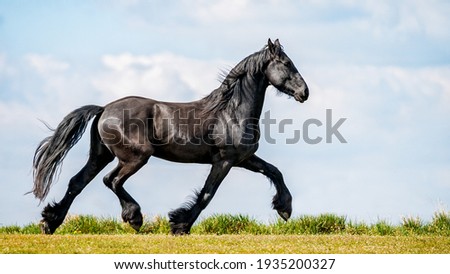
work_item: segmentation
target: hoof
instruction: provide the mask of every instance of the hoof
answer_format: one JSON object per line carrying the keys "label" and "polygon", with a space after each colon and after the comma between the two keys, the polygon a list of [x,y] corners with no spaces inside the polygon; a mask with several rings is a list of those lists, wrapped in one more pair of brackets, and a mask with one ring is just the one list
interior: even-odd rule
{"label": "hoof", "polygon": [[292,198],[290,194],[288,193],[287,195],[283,195],[281,199],[277,194],[274,198],[273,201],[273,207],[278,213],[283,220],[287,221],[290,217],[292,213]]}
{"label": "hoof", "polygon": [[141,218],[136,218],[132,220],[129,221],[130,226],[137,232],[139,232],[139,231],[143,224],[142,216],[139,217]]}
{"label": "hoof", "polygon": [[189,224],[185,223],[178,224],[170,223],[171,231],[172,234],[176,236],[189,235],[190,233],[190,228]]}
{"label": "hoof", "polygon": [[189,210],[185,208],[180,208],[169,213],[169,221],[171,229],[171,233],[174,235],[189,235],[192,224],[187,217],[189,216]]}
{"label": "hoof", "polygon": [[43,219],[40,223],[40,229],[42,233],[42,234],[46,234],[49,235],[53,234],[55,230],[50,228],[49,224],[45,221]]}
{"label": "hoof", "polygon": [[63,223],[65,216],[67,212],[60,208],[59,204],[48,204],[44,209],[41,214],[43,218],[40,222],[40,228],[42,233],[45,234],[53,234],[58,227]]}
{"label": "hoof", "polygon": [[127,208],[122,211],[122,218],[125,223],[129,223],[132,228],[138,232],[143,224],[143,218],[139,206],[135,207],[131,207]]}
{"label": "hoof", "polygon": [[289,221],[288,220],[290,217],[290,213],[286,212],[278,211],[279,216],[285,221]]}

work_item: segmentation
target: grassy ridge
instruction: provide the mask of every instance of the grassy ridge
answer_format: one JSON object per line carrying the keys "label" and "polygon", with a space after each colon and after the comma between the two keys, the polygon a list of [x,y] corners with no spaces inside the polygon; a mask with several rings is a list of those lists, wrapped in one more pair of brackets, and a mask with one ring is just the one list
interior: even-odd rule
{"label": "grassy ridge", "polygon": [[[406,236],[410,235],[417,236],[423,235],[436,236],[450,236],[450,212],[439,211],[435,213],[431,221],[427,224],[418,218],[404,218],[400,225],[394,226],[385,221],[380,221],[374,224],[357,223],[346,220],[346,217],[333,214],[323,214],[316,216],[307,215],[294,218],[287,222],[281,220],[268,224],[264,224],[244,215],[214,215],[199,222],[192,228],[191,233],[195,235],[258,235],[333,235],[337,234],[344,235],[391,236]],[[87,215],[69,216],[60,228],[58,228],[55,234],[63,235],[72,234],[105,234],[110,235],[135,234],[134,230],[128,225],[114,218],[99,218]],[[169,221],[165,218],[157,216],[151,220],[145,220],[139,234],[169,234],[170,230]],[[39,224],[32,224],[25,226],[10,226],[0,227],[0,234],[41,234]]]}

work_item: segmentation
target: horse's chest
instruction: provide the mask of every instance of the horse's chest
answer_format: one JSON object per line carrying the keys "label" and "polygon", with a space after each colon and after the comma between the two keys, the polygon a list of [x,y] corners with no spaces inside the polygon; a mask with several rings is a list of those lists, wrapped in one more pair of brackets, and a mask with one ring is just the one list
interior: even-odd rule
{"label": "horse's chest", "polygon": [[258,143],[260,135],[259,132],[259,127],[257,123],[252,123],[248,120],[244,121],[240,121],[226,117],[230,119],[218,119],[214,126],[214,130],[208,135],[214,145],[220,149],[220,158],[224,159],[225,158],[233,159],[239,161],[245,159],[255,153],[258,147]]}

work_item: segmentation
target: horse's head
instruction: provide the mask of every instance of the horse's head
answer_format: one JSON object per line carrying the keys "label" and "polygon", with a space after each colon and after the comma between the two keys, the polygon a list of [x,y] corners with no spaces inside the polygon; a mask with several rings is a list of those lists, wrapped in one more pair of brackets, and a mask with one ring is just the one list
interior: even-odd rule
{"label": "horse's head", "polygon": [[294,97],[298,101],[302,103],[308,99],[309,93],[308,87],[304,80],[291,60],[282,49],[278,39],[273,43],[269,38],[268,43],[268,50],[270,54],[270,59],[265,72],[266,76],[271,84],[280,91]]}

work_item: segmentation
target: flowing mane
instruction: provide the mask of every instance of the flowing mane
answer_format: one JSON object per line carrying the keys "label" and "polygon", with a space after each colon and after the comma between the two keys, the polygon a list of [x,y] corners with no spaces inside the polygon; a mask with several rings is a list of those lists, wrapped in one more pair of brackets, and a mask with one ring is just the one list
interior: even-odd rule
{"label": "flowing mane", "polygon": [[266,46],[261,50],[250,55],[241,61],[224,76],[221,85],[210,94],[203,98],[206,104],[203,114],[213,113],[224,109],[229,105],[237,106],[241,103],[242,87],[241,82],[244,76],[248,74],[252,75],[261,71],[269,59],[269,52]]}

